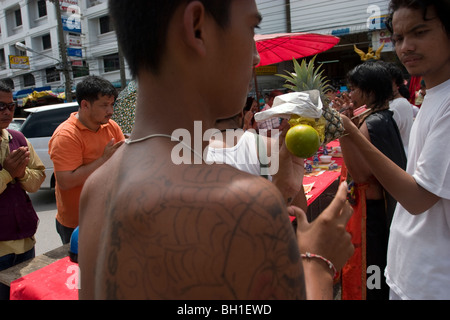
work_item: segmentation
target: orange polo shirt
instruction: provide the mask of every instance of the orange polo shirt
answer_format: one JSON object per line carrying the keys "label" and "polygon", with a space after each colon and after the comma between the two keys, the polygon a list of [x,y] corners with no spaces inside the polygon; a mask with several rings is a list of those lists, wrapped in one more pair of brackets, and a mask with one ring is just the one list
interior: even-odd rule
{"label": "orange polo shirt", "polygon": [[[49,142],[49,154],[54,166],[54,171],[73,171],[82,166],[90,163],[101,157],[107,144],[114,138],[116,142],[124,140],[124,136],[118,124],[112,120],[107,124],[102,125],[97,132],[93,132],[83,125],[76,117],[77,112],[75,112],[64,122],[57,128]],[[71,228],[76,228],[79,223],[79,203],[81,192],[83,186],[79,186],[68,190],[61,190],[56,180],[55,194],[57,207],[57,214],[56,219],[64,226]]]}

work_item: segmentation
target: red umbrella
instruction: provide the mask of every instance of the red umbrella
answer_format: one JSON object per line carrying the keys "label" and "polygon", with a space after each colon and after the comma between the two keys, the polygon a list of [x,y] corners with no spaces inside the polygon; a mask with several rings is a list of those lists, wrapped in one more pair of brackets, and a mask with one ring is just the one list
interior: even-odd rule
{"label": "red umbrella", "polygon": [[262,66],[279,63],[279,62],[311,56],[325,51],[333,47],[339,43],[340,39],[334,36],[310,33],[280,33],[276,34],[256,35],[255,36],[256,47],[261,58],[261,62],[258,66]]}

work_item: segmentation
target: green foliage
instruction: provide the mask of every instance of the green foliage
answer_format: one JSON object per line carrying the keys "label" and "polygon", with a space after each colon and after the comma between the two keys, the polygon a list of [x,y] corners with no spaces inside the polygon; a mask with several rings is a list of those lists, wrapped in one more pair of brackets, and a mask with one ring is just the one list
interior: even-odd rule
{"label": "green foliage", "polygon": [[293,73],[286,71],[287,75],[277,74],[277,76],[283,77],[286,81],[283,87],[298,92],[307,91],[317,89],[320,93],[322,101],[326,101],[327,99],[325,93],[330,90],[329,80],[327,80],[325,76],[322,75],[325,70],[321,70],[322,65],[319,65],[316,69],[314,65],[317,56],[314,56],[308,64],[304,58],[300,65],[297,60],[293,58],[294,71]]}

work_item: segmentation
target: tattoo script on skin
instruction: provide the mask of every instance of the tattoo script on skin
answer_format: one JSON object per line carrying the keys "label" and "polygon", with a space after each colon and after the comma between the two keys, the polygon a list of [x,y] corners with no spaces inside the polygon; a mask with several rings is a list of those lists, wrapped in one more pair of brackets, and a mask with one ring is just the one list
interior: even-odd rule
{"label": "tattoo script on skin", "polygon": [[297,242],[292,228],[282,208],[285,204],[283,200],[271,192],[269,185],[259,186],[242,180],[241,174],[225,166],[187,166],[181,178],[172,179],[163,173],[167,172],[166,163],[157,167],[154,162],[146,162],[149,168],[142,167],[140,172],[146,172],[145,177],[137,177],[139,188],[132,187],[120,198],[128,201],[112,201],[106,219],[102,243],[109,244],[101,249],[102,255],[101,281],[105,286],[105,298],[122,299],[130,293],[139,292],[141,297],[152,299],[203,298],[206,291],[212,297],[238,299],[269,299],[304,298],[304,280]]}

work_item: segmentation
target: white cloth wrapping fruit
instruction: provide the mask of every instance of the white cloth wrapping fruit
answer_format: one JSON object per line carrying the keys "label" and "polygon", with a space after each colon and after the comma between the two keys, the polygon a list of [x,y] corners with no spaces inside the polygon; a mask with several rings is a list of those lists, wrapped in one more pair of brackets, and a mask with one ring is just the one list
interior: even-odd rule
{"label": "white cloth wrapping fruit", "polygon": [[272,108],[255,114],[255,118],[256,122],[264,121],[274,117],[281,118],[290,119],[292,115],[298,115],[306,118],[319,119],[322,115],[323,104],[320,98],[320,94],[318,90],[310,90],[312,91],[294,92],[281,95],[275,97]]}

